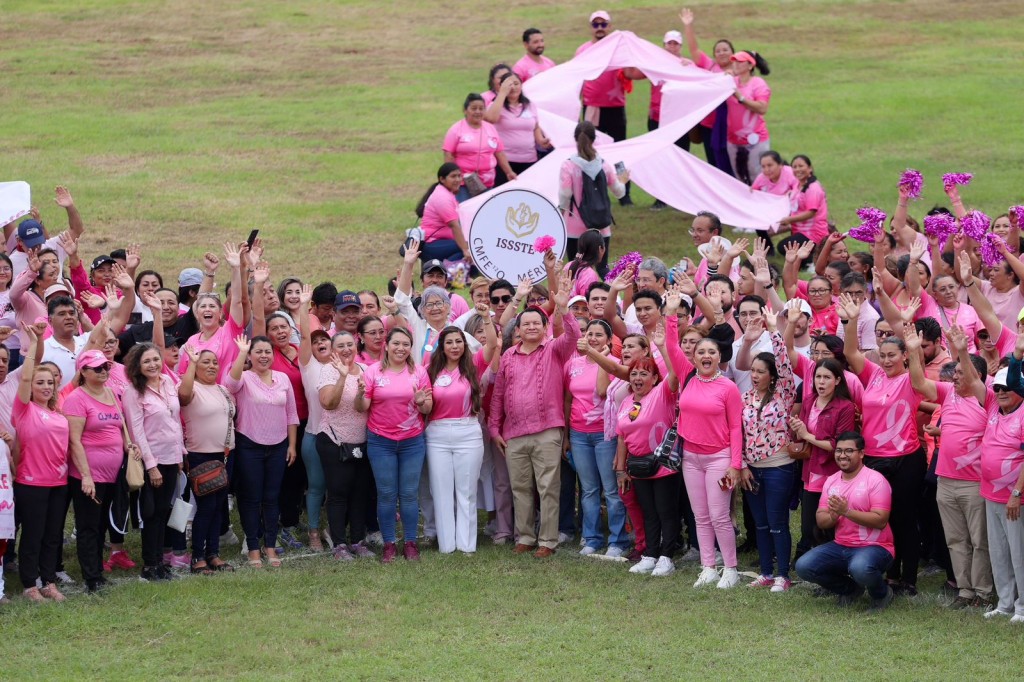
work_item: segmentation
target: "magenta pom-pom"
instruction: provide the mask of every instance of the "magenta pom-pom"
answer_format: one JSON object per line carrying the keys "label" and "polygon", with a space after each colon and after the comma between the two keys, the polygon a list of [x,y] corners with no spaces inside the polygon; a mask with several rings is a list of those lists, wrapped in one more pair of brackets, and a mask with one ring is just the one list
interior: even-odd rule
{"label": "magenta pom-pom", "polygon": [[851,229],[847,235],[854,239],[866,243],[874,243],[878,236],[882,232],[884,222],[887,217],[885,212],[873,207],[865,207],[857,210],[857,215],[862,221],[860,225]]}
{"label": "magenta pom-pom", "polygon": [[952,215],[945,213],[941,213],[929,216],[926,216],[924,220],[924,231],[926,235],[937,238],[940,244],[940,248],[944,248],[946,243],[949,238],[956,234],[959,230],[956,220]]}
{"label": "magenta pom-pom", "polygon": [[1024,224],[1024,205],[1019,205],[1011,207],[1009,212],[1015,215],[1017,221],[1019,226]]}
{"label": "magenta pom-pom", "polygon": [[908,168],[901,176],[899,182],[899,188],[906,191],[908,198],[913,199],[918,199],[921,195],[923,184],[923,175],[917,170]]}
{"label": "magenta pom-pom", "polygon": [[948,192],[953,186],[965,186],[969,185],[974,175],[970,173],[948,173],[943,175],[943,181],[944,189]]}
{"label": "magenta pom-pom", "polygon": [[985,237],[990,225],[990,218],[982,212],[974,210],[969,212],[960,219],[962,229],[965,235],[981,243]]}
{"label": "magenta pom-pom", "polygon": [[556,240],[551,235],[543,235],[536,239],[533,245],[534,251],[538,253],[545,253],[555,246]]}
{"label": "magenta pom-pom", "polygon": [[631,266],[638,270],[639,266],[643,259],[642,253],[634,251],[625,254],[621,256],[606,276],[606,281],[611,282],[620,274]]}
{"label": "magenta pom-pom", "polygon": [[981,241],[980,249],[981,260],[986,267],[990,267],[997,266],[1005,260],[1000,247],[1006,248],[1006,242],[999,236],[993,233],[987,233]]}

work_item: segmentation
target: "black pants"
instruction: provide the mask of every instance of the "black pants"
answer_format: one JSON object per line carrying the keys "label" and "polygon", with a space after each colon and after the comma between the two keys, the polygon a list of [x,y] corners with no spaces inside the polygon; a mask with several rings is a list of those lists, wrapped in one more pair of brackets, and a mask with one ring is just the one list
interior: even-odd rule
{"label": "black pants", "polygon": [[58,562],[62,550],[67,486],[45,487],[14,483],[15,511],[21,526],[19,552],[19,577],[25,589],[35,587],[37,577],[45,584],[55,583]]}
{"label": "black pants", "polygon": [[679,474],[652,479],[634,479],[632,483],[643,513],[647,547],[645,551],[646,556],[656,557],[665,556],[671,558],[677,549],[680,530],[679,497]]}
{"label": "black pants", "polygon": [[801,493],[800,506],[801,536],[796,546],[796,556],[798,557],[806,553],[812,548],[830,541],[834,538],[834,529],[825,530],[818,527],[816,519],[816,511],[820,502],[821,492],[813,492],[805,490]]}
{"label": "black pants", "polygon": [[[535,162],[519,162],[509,161],[509,165],[512,171],[518,176],[526,170],[530,168]],[[495,180],[494,187],[497,187],[507,183],[509,180],[505,173],[500,166],[496,166],[495,171]]]}
{"label": "black pants", "polygon": [[[675,141],[674,145],[688,151],[690,148],[690,144],[689,133],[682,136]],[[658,129],[660,126],[659,122],[649,118],[647,125],[648,131],[652,131]]]}
{"label": "black pants", "polygon": [[[627,136],[627,125],[626,110],[624,106],[622,107],[599,107],[599,121],[597,127],[598,130],[607,134],[616,142],[625,140]],[[624,201],[630,197],[631,183],[627,183],[625,196],[619,201]]]}
{"label": "black pants", "polygon": [[[570,262],[576,257],[578,246],[578,238],[566,238],[566,259]],[[610,246],[610,237],[604,237],[605,252],[600,264],[604,268],[608,268],[608,262]]]}
{"label": "black pants", "polygon": [[[226,504],[228,488],[201,496],[193,496],[193,503],[197,506],[192,526],[192,561],[209,560],[219,556],[219,537],[221,533],[221,519],[222,505]],[[203,463],[210,461],[217,461],[224,462],[225,456],[223,452],[208,453],[188,452],[188,460],[190,468],[196,467]]]}
{"label": "black pants", "polygon": [[742,508],[745,537],[745,544],[749,543],[753,548],[757,549],[757,540],[756,525],[753,514],[750,508],[748,494],[745,490],[741,495],[742,501]]}
{"label": "black pants", "polygon": [[[301,456],[297,456],[291,466],[286,467],[282,481],[279,501],[280,509],[280,527],[285,528],[290,528],[298,525],[305,503],[305,495],[307,484],[307,474]],[[304,436],[306,421],[301,421],[297,430],[296,448],[298,449]]]}
{"label": "black pants", "polygon": [[331,538],[335,545],[346,544],[355,544],[363,541],[367,533],[366,503],[370,490],[375,487],[367,454],[366,442],[358,445],[364,456],[344,462],[340,460],[341,448],[330,440],[326,434],[321,433],[316,436],[316,446],[325,477],[327,498],[326,506]]}
{"label": "black pants", "polygon": [[159,464],[157,467],[163,479],[160,487],[154,487],[150,482],[148,471],[142,492],[143,526],[141,534],[143,563],[145,567],[154,568],[161,564],[164,545],[165,531],[172,507],[174,492],[177,482],[179,471],[178,465],[174,464],[169,465]]}
{"label": "black pants", "polygon": [[95,483],[95,500],[85,495],[82,491],[81,479],[71,477],[68,482],[72,490],[72,497],[76,522],[77,539],[76,544],[77,554],[83,579],[89,584],[103,578],[103,548],[104,538],[108,523],[110,504],[116,487],[114,483]]}
{"label": "black pants", "polygon": [[890,484],[892,491],[892,507],[889,520],[894,539],[895,557],[887,572],[887,578],[896,581],[901,581],[909,585],[916,585],[920,553],[919,508],[927,465],[925,452],[922,448],[912,453],[897,457],[886,457],[864,456],[864,465],[882,474]]}

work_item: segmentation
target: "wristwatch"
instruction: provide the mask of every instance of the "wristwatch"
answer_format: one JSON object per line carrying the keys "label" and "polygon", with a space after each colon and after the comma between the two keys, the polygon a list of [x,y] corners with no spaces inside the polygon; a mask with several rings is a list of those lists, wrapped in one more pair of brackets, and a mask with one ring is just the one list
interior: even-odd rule
{"label": "wristwatch", "polygon": [[1011,491],[1011,495],[1015,498],[1021,498],[1022,493],[1019,489],[1014,489]]}

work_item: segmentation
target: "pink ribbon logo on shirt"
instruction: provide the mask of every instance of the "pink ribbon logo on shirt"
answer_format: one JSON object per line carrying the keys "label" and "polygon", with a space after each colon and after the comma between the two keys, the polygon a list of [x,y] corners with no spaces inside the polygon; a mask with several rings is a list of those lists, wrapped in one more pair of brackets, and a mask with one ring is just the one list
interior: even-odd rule
{"label": "pink ribbon logo on shirt", "polygon": [[869,543],[877,543],[878,540],[881,534],[881,529],[871,529],[864,526],[858,526],[859,538],[863,541]]}
{"label": "pink ribbon logo on shirt", "polygon": [[1019,472],[1019,468],[1015,466],[1014,460],[1006,459],[1001,464],[1002,475],[992,481],[993,493],[1003,489],[1010,489],[1016,482]]}
{"label": "pink ribbon logo on shirt", "polygon": [[901,433],[912,413],[909,405],[906,400],[901,399],[895,402],[889,409],[886,415],[886,429],[876,436],[876,445],[880,447],[891,442],[896,450],[903,451],[907,444]]}

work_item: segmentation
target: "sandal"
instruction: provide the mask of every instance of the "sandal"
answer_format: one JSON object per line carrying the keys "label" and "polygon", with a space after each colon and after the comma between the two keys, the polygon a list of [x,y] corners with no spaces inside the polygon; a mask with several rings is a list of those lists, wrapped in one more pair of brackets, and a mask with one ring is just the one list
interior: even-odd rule
{"label": "sandal", "polygon": [[280,557],[276,555],[272,557],[268,555],[267,560],[268,565],[273,568],[279,568],[283,565]]}
{"label": "sandal", "polygon": [[197,563],[191,565],[190,569],[190,573],[194,575],[213,575],[216,570],[206,563],[204,563],[201,565]]}
{"label": "sandal", "polygon": [[316,529],[309,529],[308,536],[309,548],[315,552],[323,552],[324,548],[319,531]]}
{"label": "sandal", "polygon": [[263,566],[262,556],[258,555],[255,557],[253,557],[251,552],[248,556],[247,563],[248,566],[254,568],[262,568]]}
{"label": "sandal", "polygon": [[209,559],[208,564],[214,571],[223,572],[234,572],[234,567],[230,564],[222,560],[218,556],[213,559]]}

